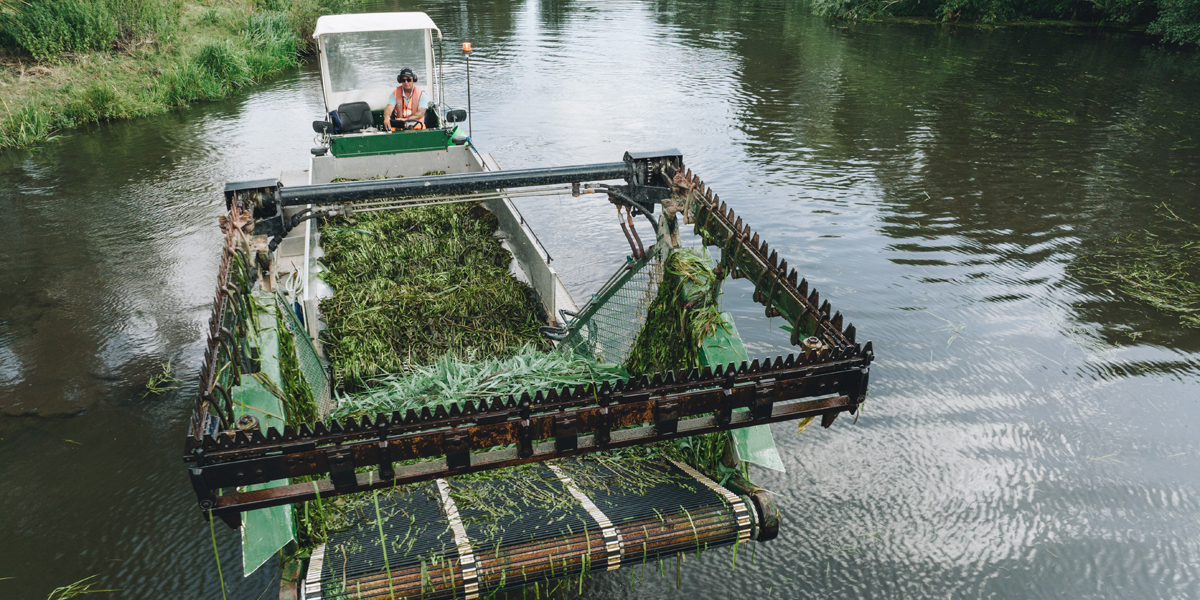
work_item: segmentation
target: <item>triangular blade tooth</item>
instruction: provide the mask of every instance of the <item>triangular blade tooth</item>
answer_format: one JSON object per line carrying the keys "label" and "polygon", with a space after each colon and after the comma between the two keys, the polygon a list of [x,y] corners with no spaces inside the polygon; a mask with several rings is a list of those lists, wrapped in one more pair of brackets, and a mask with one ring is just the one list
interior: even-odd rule
{"label": "triangular blade tooth", "polygon": [[795,360],[795,354],[789,354],[784,360],[783,368],[790,368],[794,366],[796,361]]}
{"label": "triangular blade tooth", "polygon": [[712,368],[709,366],[705,366],[701,371],[700,378],[704,380],[710,379],[714,376]]}
{"label": "triangular blade tooth", "polygon": [[509,395],[504,405],[505,408],[510,410],[515,408],[519,406],[523,403],[527,406],[529,405],[527,393],[519,400],[513,395]]}
{"label": "triangular blade tooth", "polygon": [[760,371],[760,363],[758,359],[754,359],[749,367],[748,372],[752,373],[756,373]]}
{"label": "triangular blade tooth", "polygon": [[439,420],[445,419],[449,416],[446,410],[445,405],[440,404],[436,406],[434,413],[434,417]]}
{"label": "triangular blade tooth", "polygon": [[[771,269],[777,271],[779,267],[778,259],[778,255],[776,251],[771,251],[768,259]],[[764,248],[766,247],[764,242]]]}
{"label": "triangular blade tooth", "polygon": [[423,422],[428,421],[433,419],[433,414],[428,406],[421,407],[420,416],[420,420]]}
{"label": "triangular blade tooth", "polygon": [[396,410],[391,413],[390,425],[397,426],[404,424],[404,419],[403,414],[398,410]]}
{"label": "triangular blade tooth", "polygon": [[759,242],[759,236],[756,232],[752,234],[750,245],[754,251],[758,252],[760,243]]}
{"label": "triangular blade tooth", "polygon": [[734,226],[735,232],[741,233],[742,229],[743,229],[742,224],[742,220],[740,216],[739,215],[736,219]]}
{"label": "triangular blade tooth", "polygon": [[413,425],[418,423],[421,421],[421,417],[417,411],[413,409],[408,409],[406,412],[405,421],[405,425]]}
{"label": "triangular blade tooth", "polygon": [[843,317],[840,311],[835,313],[835,314],[831,320],[831,324],[835,330],[837,330],[839,333],[842,332]]}
{"label": "triangular blade tooth", "polygon": [[450,404],[450,407],[448,413],[451,418],[458,417],[462,416],[462,411],[459,406],[460,405],[456,402]]}
{"label": "triangular blade tooth", "polygon": [[826,299],[821,305],[819,312],[828,317],[831,311],[831,307],[829,301]]}
{"label": "triangular blade tooth", "polygon": [[308,438],[313,436],[314,434],[313,430],[308,423],[301,423],[298,428],[297,433],[298,437],[303,438]]}
{"label": "triangular blade tooth", "polygon": [[798,292],[801,297],[807,297],[809,292],[808,291],[808,284],[806,280],[802,278],[797,288]]}
{"label": "triangular blade tooth", "polygon": [[[788,275],[788,265],[786,259],[781,259],[777,269],[780,274],[784,276]],[[795,281],[793,279],[788,282],[794,286]]]}
{"label": "triangular blade tooth", "polygon": [[853,344],[855,343],[856,329],[852,323],[847,325],[844,334],[850,343]]}
{"label": "triangular blade tooth", "polygon": [[464,401],[462,409],[462,414],[466,416],[472,416],[478,413],[477,408],[475,403],[470,401]]}
{"label": "triangular blade tooth", "polygon": [[809,298],[809,304],[813,307],[818,307],[820,298],[817,290],[813,289],[810,294],[808,300]]}

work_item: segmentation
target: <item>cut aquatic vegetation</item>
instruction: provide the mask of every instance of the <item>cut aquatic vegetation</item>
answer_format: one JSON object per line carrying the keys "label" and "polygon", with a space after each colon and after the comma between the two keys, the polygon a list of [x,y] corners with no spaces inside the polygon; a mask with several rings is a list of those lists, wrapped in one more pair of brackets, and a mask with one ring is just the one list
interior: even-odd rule
{"label": "cut aquatic vegetation", "polygon": [[664,275],[656,296],[648,310],[645,324],[629,354],[626,365],[630,372],[638,375],[699,366],[699,353],[702,342],[721,326],[720,280],[715,275],[710,258],[693,249],[681,248],[672,251],[664,261]]}
{"label": "cut aquatic vegetation", "polygon": [[1080,279],[1120,293],[1164,313],[1176,316],[1183,325],[1200,328],[1200,224],[1184,218],[1164,202],[1156,208],[1155,231],[1145,230],[1137,231],[1111,239],[1101,250],[1083,257],[1070,268]]}
{"label": "cut aquatic vegetation", "polygon": [[533,289],[508,271],[512,258],[495,235],[498,220],[479,204],[456,204],[352,215],[328,220],[320,228],[324,250],[322,278],[336,291],[320,304],[328,326],[322,333],[322,341],[330,360],[335,381],[343,392],[362,391],[373,378],[407,373],[414,367],[432,364],[446,356],[483,359],[508,356],[527,344],[547,351],[550,347],[537,330],[545,321],[539,317],[540,306]]}
{"label": "cut aquatic vegetation", "polygon": [[447,355],[430,366],[413,366],[406,375],[388,375],[372,380],[366,391],[340,398],[334,417],[369,415],[444,405],[455,403],[475,402],[540,390],[588,385],[628,378],[628,372],[618,365],[604,364],[577,355],[542,351],[528,343],[509,358],[476,360],[472,352],[462,359]]}

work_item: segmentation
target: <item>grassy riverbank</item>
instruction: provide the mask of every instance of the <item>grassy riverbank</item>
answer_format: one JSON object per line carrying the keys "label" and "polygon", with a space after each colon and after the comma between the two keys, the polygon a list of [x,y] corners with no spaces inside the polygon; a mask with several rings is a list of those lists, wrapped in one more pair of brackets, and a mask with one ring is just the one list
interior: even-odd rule
{"label": "grassy riverbank", "polygon": [[104,121],[157,114],[192,101],[216,99],[296,65],[309,44],[308,37],[318,15],[341,12],[351,0],[125,0],[56,0],[39,4],[0,0],[0,137],[0,148],[27,146],[46,139],[58,131]]}

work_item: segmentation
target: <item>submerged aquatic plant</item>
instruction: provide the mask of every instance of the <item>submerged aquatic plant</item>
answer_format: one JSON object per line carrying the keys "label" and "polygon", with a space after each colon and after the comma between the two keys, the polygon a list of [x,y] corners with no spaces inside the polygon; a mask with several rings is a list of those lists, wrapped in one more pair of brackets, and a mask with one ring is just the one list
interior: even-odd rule
{"label": "submerged aquatic plant", "polygon": [[461,359],[448,355],[428,366],[412,367],[405,375],[387,375],[370,380],[368,390],[340,398],[333,415],[338,418],[383,412],[417,410],[442,404],[471,402],[546,389],[595,384],[629,377],[621,366],[600,363],[577,355],[542,351],[531,345],[524,345],[509,358],[476,360],[474,352]]}
{"label": "submerged aquatic plant", "polygon": [[1186,327],[1200,327],[1200,224],[1181,217],[1165,202],[1156,208],[1156,227],[1163,230],[1156,233],[1149,230],[1138,231],[1112,239],[1099,251],[1083,257],[1068,269],[1086,282],[1104,286],[1164,313],[1176,316]]}

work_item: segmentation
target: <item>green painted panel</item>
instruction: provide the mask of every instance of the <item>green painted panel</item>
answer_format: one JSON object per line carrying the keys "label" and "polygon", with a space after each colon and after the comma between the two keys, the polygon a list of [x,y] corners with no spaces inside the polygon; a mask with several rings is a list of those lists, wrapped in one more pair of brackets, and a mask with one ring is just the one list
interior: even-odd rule
{"label": "green painted panel", "polygon": [[397,131],[389,133],[371,133],[332,136],[330,150],[332,155],[339,158],[403,153],[443,149],[452,144],[451,140],[457,131],[457,127],[450,130],[419,130]]}
{"label": "green painted panel", "polygon": [[[771,431],[767,425],[751,426],[730,431],[739,459],[785,473],[785,467],[775,445]],[[726,312],[721,314],[721,326],[717,327],[715,332],[702,342],[700,356],[701,365],[713,367],[735,363],[739,364],[749,358],[730,314]]]}
{"label": "green painted panel", "polygon": [[[248,577],[280,549],[294,538],[292,519],[292,509],[290,505],[246,512],[243,516],[242,537],[244,575]],[[235,417],[250,414],[257,418],[263,431],[271,427],[282,430],[284,423],[284,410],[282,401],[265,385],[252,376],[243,375],[240,385],[231,390],[235,405]],[[281,371],[278,358],[279,350],[278,332],[275,328],[275,302],[271,296],[258,297],[260,304],[266,308],[260,316],[260,332],[257,339],[261,360],[260,375],[267,379],[277,388],[281,387]],[[285,479],[277,482],[247,486],[246,491],[259,490],[289,484]]]}

